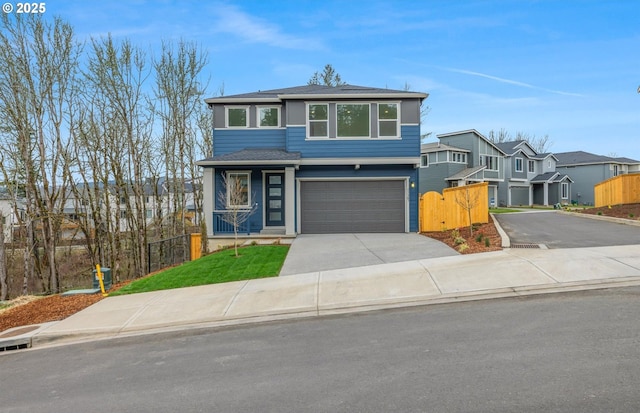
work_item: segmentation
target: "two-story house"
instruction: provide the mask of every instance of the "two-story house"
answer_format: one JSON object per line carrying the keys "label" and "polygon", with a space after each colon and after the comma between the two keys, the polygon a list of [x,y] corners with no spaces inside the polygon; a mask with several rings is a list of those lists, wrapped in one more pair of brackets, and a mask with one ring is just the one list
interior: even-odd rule
{"label": "two-story house", "polygon": [[567,175],[556,171],[557,157],[551,153],[537,153],[529,143],[523,140],[518,140],[498,143],[495,144],[505,153],[505,183],[498,188],[500,204],[511,206],[551,205],[569,203],[571,198],[571,187],[573,180]]}
{"label": "two-story house", "polygon": [[439,142],[421,144],[420,194],[430,191],[440,192],[445,188],[479,182],[489,182],[489,206],[551,205],[559,203],[565,204],[570,202],[572,179],[567,175],[556,171],[557,158],[551,153],[538,153],[524,140],[494,143],[475,130],[469,130],[438,135]]}
{"label": "two-story house", "polygon": [[488,182],[490,207],[497,205],[499,193],[498,188],[505,179],[505,168],[504,164],[505,154],[499,147],[475,130],[468,130],[438,135],[439,142],[421,144],[420,194],[430,191],[442,192],[443,188],[466,185],[471,183]]}
{"label": "two-story house", "polygon": [[[292,236],[302,233],[418,232],[418,169],[420,161],[420,107],[427,94],[414,92],[347,85],[337,86],[308,85],[295,87],[211,98],[205,101],[213,110],[214,121],[213,142],[214,155],[197,163],[203,170],[203,204],[209,237],[228,235],[232,230],[221,217],[231,208],[257,208],[244,227],[250,234],[277,234]],[[240,186],[242,195],[231,206],[224,183]]]}
{"label": "two-story house", "polygon": [[577,203],[587,205],[593,205],[595,201],[594,186],[598,183],[621,174],[632,173],[640,173],[640,161],[622,157],[614,157],[604,156],[582,151],[574,151],[570,152],[555,153],[558,160],[557,165],[557,170],[571,175],[575,182],[573,189],[574,199]]}

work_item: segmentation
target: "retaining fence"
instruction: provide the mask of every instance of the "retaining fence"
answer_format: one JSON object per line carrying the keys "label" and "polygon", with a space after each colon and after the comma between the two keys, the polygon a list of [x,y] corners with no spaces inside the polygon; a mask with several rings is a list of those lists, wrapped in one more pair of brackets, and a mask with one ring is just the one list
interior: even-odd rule
{"label": "retaining fence", "polygon": [[624,204],[640,203],[640,174],[624,174],[611,178],[599,183],[594,186],[595,203],[595,207]]}
{"label": "retaining fence", "polygon": [[469,185],[444,189],[442,194],[433,191],[425,193],[420,198],[420,232],[439,231],[443,231],[456,228],[469,226],[469,221],[468,209],[464,206],[470,207],[472,223],[487,223],[489,218],[488,211],[488,183],[485,182]]}

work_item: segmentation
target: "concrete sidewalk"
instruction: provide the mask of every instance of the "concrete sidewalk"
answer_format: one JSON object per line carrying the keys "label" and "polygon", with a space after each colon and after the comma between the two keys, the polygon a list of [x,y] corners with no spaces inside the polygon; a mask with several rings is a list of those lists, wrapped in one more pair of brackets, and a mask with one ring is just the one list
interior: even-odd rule
{"label": "concrete sidewalk", "polygon": [[43,325],[25,334],[10,339],[29,339],[33,347],[93,339],[196,328],[222,326],[380,309],[493,298],[623,286],[640,285],[640,245],[547,250],[529,249],[510,249],[494,252],[417,260],[303,274],[292,276],[244,281],[123,296],[109,297],[62,321]]}

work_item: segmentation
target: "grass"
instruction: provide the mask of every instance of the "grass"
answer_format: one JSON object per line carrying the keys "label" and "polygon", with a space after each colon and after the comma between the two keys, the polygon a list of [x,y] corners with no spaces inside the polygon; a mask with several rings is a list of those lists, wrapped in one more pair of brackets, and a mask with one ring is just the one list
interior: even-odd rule
{"label": "grass", "polygon": [[142,279],[137,280],[115,292],[108,294],[112,296],[130,294],[203,285],[277,276],[282,266],[289,247],[282,245],[269,245],[265,246],[249,246],[238,249],[239,257],[235,257],[234,249],[220,251]]}
{"label": "grass", "polygon": [[507,208],[490,208],[489,211],[491,213],[498,214],[503,213],[507,213],[522,212],[522,210],[513,209]]}

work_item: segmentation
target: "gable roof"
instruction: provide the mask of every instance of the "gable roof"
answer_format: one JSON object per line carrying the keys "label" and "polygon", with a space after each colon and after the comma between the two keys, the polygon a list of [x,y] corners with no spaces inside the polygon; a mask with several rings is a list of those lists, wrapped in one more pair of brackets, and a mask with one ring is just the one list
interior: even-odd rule
{"label": "gable roof", "polygon": [[450,176],[445,179],[446,181],[466,179],[475,174],[485,169],[486,169],[486,165],[480,165],[478,166],[473,167],[469,168],[466,168],[455,174]]}
{"label": "gable roof", "polygon": [[532,179],[531,179],[530,183],[556,183],[561,182],[565,180],[572,182],[574,182],[569,176],[565,174],[561,174],[558,172],[549,172],[542,174],[538,175]]}
{"label": "gable roof", "polygon": [[351,85],[346,84],[341,86],[309,85],[299,86],[246,93],[205,99],[206,104],[223,103],[262,102],[280,102],[284,100],[317,99],[350,99],[381,98],[381,97],[394,99],[411,98],[423,100],[429,96],[425,93]]}
{"label": "gable roof", "polygon": [[460,135],[469,134],[474,134],[489,144],[493,147],[499,152],[504,155],[508,155],[493,142],[481,134],[481,133],[474,129],[469,129],[469,130],[440,134],[436,136],[439,139]]}
{"label": "gable roof", "polygon": [[555,155],[558,160],[558,166],[588,165],[613,163],[636,164],[640,164],[640,161],[634,160],[633,159],[620,157],[616,158],[594,154],[592,153],[581,151],[557,153]]}
{"label": "gable roof", "polygon": [[525,145],[529,147],[535,154],[536,152],[527,141],[523,140],[516,140],[514,141],[507,141],[503,142],[495,143],[495,145],[508,155],[513,155],[519,150],[521,146]]}

